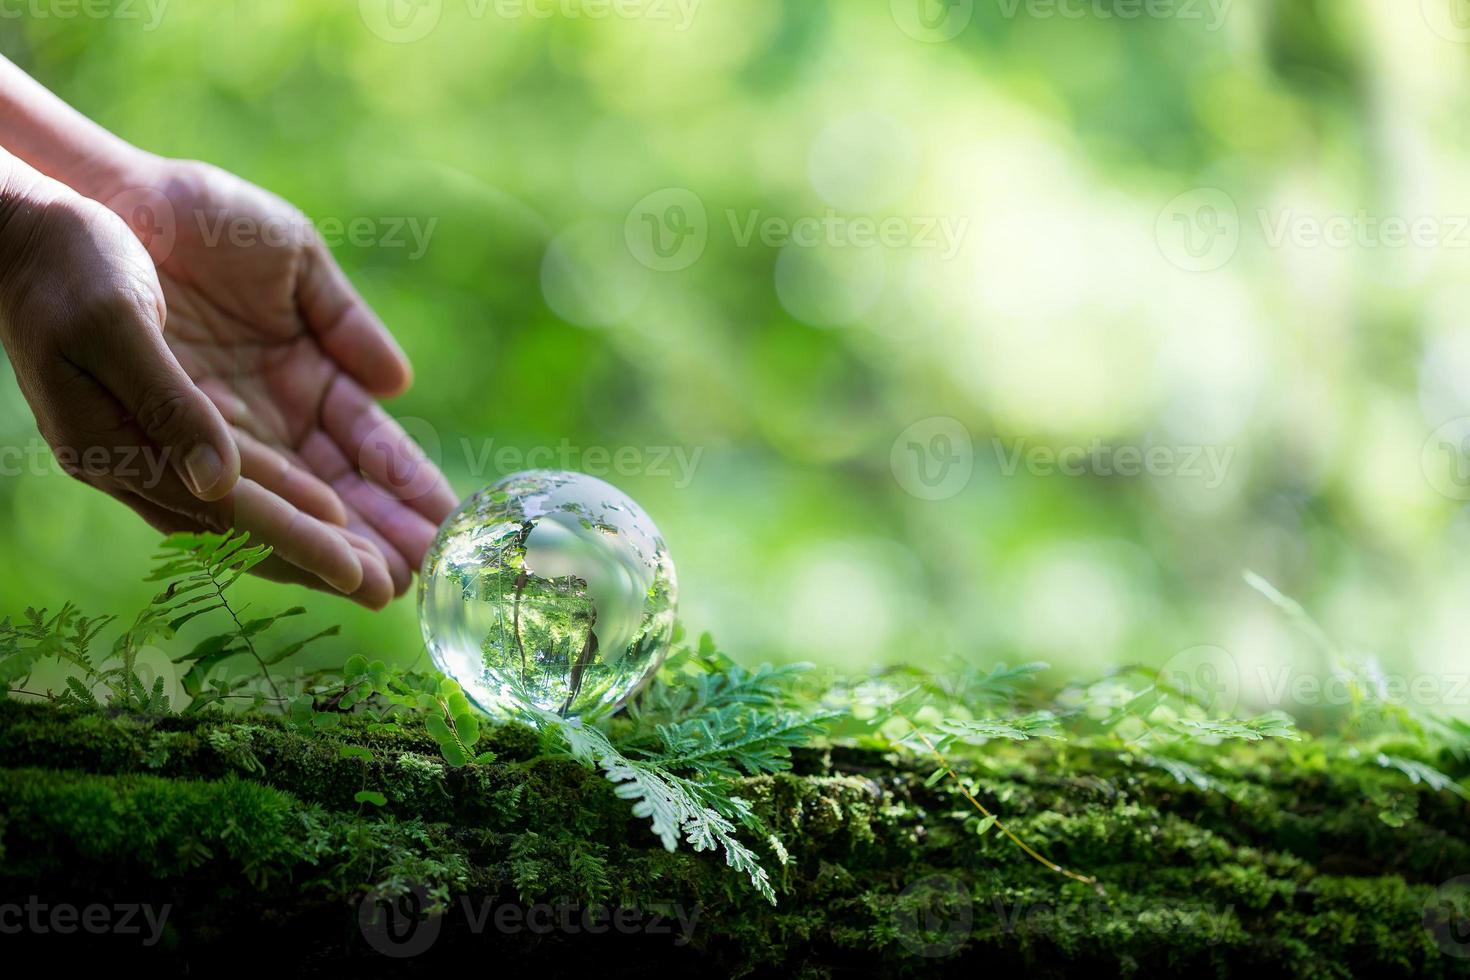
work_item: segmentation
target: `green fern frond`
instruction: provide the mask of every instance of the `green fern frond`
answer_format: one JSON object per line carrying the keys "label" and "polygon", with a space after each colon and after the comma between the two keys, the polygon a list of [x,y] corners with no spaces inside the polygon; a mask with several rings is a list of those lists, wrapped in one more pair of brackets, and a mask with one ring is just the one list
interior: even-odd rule
{"label": "green fern frond", "polygon": [[651,821],[652,829],[667,850],[674,851],[681,837],[697,851],[724,850],[727,865],[747,877],[753,887],[774,906],[776,900],[773,887],[757,856],[736,837],[734,821],[750,818],[750,806],[738,797],[724,796],[711,786],[679,776],[651,762],[630,759],[619,752],[599,729],[576,722],[564,722],[552,715],[544,719],[564,737],[573,757],[584,764],[602,769],[619,797],[631,801],[634,815]]}

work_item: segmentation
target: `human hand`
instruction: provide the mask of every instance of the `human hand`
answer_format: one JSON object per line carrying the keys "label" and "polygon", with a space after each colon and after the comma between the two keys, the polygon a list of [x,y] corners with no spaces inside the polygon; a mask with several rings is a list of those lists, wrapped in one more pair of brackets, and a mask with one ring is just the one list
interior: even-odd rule
{"label": "human hand", "polygon": [[59,462],[71,475],[120,499],[161,529],[237,527],[276,547],[267,573],[297,580],[307,577],[341,591],[377,600],[370,558],[380,561],[374,548],[357,542],[340,524],[346,520],[330,489],[318,483],[282,486],[279,464],[254,449],[242,454],[223,414],[192,380],[166,342],[164,294],[148,253],[116,215],[0,151],[0,334],[21,388]]}
{"label": "human hand", "polygon": [[[399,394],[410,385],[410,366],[387,330],[352,287],[307,218],[284,201],[239,178],[208,165],[140,155],[98,187],[96,197],[118,211],[152,256],[168,313],[164,339],[182,369],[223,415],[238,446],[243,473],[285,502],[324,521],[342,525],[364,572],[352,598],[377,608],[407,589],[440,523],[459,502],[446,480],[375,399]],[[297,566],[273,569],[274,575],[311,584],[316,570]]]}

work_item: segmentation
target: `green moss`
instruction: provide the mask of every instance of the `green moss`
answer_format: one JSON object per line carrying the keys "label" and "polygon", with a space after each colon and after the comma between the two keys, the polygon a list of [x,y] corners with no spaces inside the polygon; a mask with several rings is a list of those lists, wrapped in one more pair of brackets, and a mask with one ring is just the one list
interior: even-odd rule
{"label": "green moss", "polygon": [[[7,702],[0,705],[0,884],[7,893],[132,896],[173,903],[169,941],[145,955],[200,970],[240,955],[262,922],[278,927],[299,963],[342,964],[364,974],[402,964],[373,950],[356,916],[366,896],[417,893],[444,912],[433,948],[412,962],[433,970],[457,950],[470,950],[505,969],[594,968],[602,975],[661,967],[789,976],[974,974],[976,966],[1046,976],[1091,969],[1126,975],[1155,973],[1450,976],[1467,961],[1442,952],[1423,920],[1443,881],[1470,869],[1466,804],[1320,744],[1303,761],[1272,745],[1200,758],[1221,788],[1207,792],[1113,754],[1070,749],[1063,762],[1045,746],[1003,746],[962,772],[977,797],[1021,836],[1060,863],[1099,877],[1100,891],[1063,878],[1031,860],[994,828],[980,835],[978,816],[950,780],[927,786],[923,761],[848,748],[799,753],[795,772],[746,780],[741,789],[776,841],[748,840],[764,849],[781,902],[772,910],[712,854],[668,853],[602,777],[568,761],[540,757],[536,734],[511,725],[486,730],[495,763],[446,767],[428,740],[348,725],[330,738],[306,736],[271,718],[172,718],[155,723]],[[619,954],[585,932],[475,929],[476,912],[508,905],[588,910],[674,906],[699,913],[686,943],[649,932],[617,937]],[[1380,816],[1385,792],[1413,802],[1403,827],[1390,827]],[[386,794],[386,807],[358,804],[353,797],[364,786]],[[339,745],[367,747],[372,758],[340,758]]]}

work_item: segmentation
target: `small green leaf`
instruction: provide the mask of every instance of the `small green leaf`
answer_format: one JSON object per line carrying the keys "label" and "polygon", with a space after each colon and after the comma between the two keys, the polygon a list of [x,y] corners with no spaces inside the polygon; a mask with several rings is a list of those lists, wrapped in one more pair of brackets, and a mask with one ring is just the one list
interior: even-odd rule
{"label": "small green leaf", "polygon": [[354,798],[355,802],[371,804],[375,806],[385,806],[388,802],[386,796],[380,792],[368,790],[361,790],[355,794]]}
{"label": "small green leaf", "polygon": [[368,672],[368,663],[365,657],[358,655],[354,655],[346,661],[343,670],[344,676],[351,678],[355,678]]}
{"label": "small green leaf", "polygon": [[448,764],[454,767],[460,767],[466,765],[468,760],[462,749],[456,744],[452,742],[444,743],[440,742],[441,753]]}
{"label": "small green leaf", "polygon": [[293,699],[290,704],[290,716],[293,721],[303,724],[310,724],[314,708],[314,703],[311,696],[302,694]]}
{"label": "small green leaf", "polygon": [[977,827],[977,833],[980,837],[986,835],[996,823],[996,817],[993,815],[987,815],[979,823]]}
{"label": "small green leaf", "polygon": [[425,720],[425,725],[430,735],[442,744],[448,742],[452,744],[454,740],[453,735],[443,717],[437,714],[431,714]]}
{"label": "small green leaf", "polygon": [[454,728],[464,746],[472,749],[480,737],[480,726],[477,718],[472,712],[464,712],[456,716],[454,722]]}
{"label": "small green leaf", "polygon": [[360,759],[366,761],[371,761],[373,756],[370,750],[362,746],[348,745],[339,746],[339,759]]}
{"label": "small green leaf", "polygon": [[318,730],[325,731],[334,730],[340,726],[341,720],[341,716],[334,712],[318,712],[313,715],[311,723]]}

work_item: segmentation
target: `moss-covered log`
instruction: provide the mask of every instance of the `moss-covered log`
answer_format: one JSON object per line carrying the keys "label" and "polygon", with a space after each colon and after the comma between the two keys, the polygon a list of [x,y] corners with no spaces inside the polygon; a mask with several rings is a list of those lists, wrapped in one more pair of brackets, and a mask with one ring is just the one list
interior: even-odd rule
{"label": "moss-covered log", "polygon": [[[1444,904],[1459,893],[1440,885],[1470,870],[1466,802],[1323,744],[1214,752],[1209,790],[1109,753],[1011,745],[970,766],[982,802],[1050,858],[1099,878],[1097,890],[1043,868],[997,832],[977,833],[977,814],[948,779],[927,786],[924,761],[846,747],[800,753],[793,773],[747,780],[743,789],[786,853],[761,843],[781,901],[772,909],[710,853],[666,852],[603,778],[571,762],[539,757],[534,733],[509,725],[486,734],[497,762],[450,769],[429,742],[347,726],[334,737],[308,737],[270,718],[133,720],[8,701],[0,704],[0,927],[4,946],[200,970],[260,965],[281,972],[364,974],[441,971],[465,959],[496,971],[630,975],[682,970],[751,975],[1059,975],[1089,968],[1112,972],[1195,971],[1210,975],[1464,975],[1470,948]],[[396,893],[442,910],[417,923],[384,905]],[[356,801],[361,790],[383,793],[386,805]],[[132,904],[134,933],[115,928]],[[343,744],[370,751],[343,757]]]}

